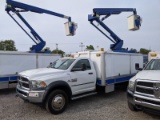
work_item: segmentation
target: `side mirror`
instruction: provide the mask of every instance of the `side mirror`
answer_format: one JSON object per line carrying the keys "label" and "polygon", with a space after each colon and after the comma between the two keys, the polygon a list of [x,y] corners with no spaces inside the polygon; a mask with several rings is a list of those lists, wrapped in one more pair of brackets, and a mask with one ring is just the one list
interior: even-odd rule
{"label": "side mirror", "polygon": [[138,70],[142,70],[142,68],[139,68],[139,63],[136,63],[135,65],[135,69]]}
{"label": "side mirror", "polygon": [[49,68],[52,66],[52,62],[50,62],[50,64],[46,67]]}

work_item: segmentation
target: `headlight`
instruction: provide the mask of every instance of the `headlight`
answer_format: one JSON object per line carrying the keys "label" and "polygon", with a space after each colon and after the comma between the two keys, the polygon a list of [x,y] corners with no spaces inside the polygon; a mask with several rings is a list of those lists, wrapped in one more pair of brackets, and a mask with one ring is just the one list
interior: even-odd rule
{"label": "headlight", "polygon": [[133,78],[132,78],[129,80],[128,89],[133,92],[135,87],[135,82],[136,80],[134,76]]}
{"label": "headlight", "polygon": [[38,89],[45,88],[47,86],[45,82],[43,81],[38,81],[32,80],[31,83],[32,89]]}

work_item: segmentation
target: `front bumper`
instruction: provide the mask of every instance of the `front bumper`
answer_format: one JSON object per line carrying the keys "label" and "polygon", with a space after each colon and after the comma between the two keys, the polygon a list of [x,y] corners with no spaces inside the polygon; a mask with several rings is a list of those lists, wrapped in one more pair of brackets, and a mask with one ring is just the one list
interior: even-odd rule
{"label": "front bumper", "polygon": [[128,90],[127,93],[128,102],[129,102],[135,106],[138,106],[138,108],[149,108],[155,110],[160,111],[160,99],[149,97],[143,95],[135,94],[132,92]]}
{"label": "front bumper", "polygon": [[27,90],[23,88],[22,88],[18,85],[17,84],[16,91],[17,95],[24,100],[28,101],[32,103],[42,103],[44,98],[45,92],[45,90]]}

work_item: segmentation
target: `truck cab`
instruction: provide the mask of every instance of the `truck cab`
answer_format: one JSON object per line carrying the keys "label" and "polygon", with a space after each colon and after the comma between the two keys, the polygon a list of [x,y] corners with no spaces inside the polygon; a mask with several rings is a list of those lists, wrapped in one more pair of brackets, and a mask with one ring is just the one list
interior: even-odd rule
{"label": "truck cab", "polygon": [[138,65],[136,65],[137,69],[141,70],[143,71],[138,72],[135,76],[130,79],[129,82],[127,94],[128,98],[128,104],[129,108],[133,111],[136,111],[141,109],[143,110],[147,110],[151,112],[158,113],[156,112],[160,113],[159,110],[160,112],[160,52],[150,52],[148,56],[150,61],[143,69],[139,68]]}

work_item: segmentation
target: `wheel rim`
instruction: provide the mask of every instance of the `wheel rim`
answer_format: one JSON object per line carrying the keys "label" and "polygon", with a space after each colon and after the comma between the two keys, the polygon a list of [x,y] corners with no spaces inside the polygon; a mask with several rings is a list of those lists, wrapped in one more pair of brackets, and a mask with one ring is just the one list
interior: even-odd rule
{"label": "wheel rim", "polygon": [[52,100],[52,108],[56,110],[60,110],[64,107],[65,103],[65,99],[63,95],[61,94],[59,94],[55,96],[54,97]]}

